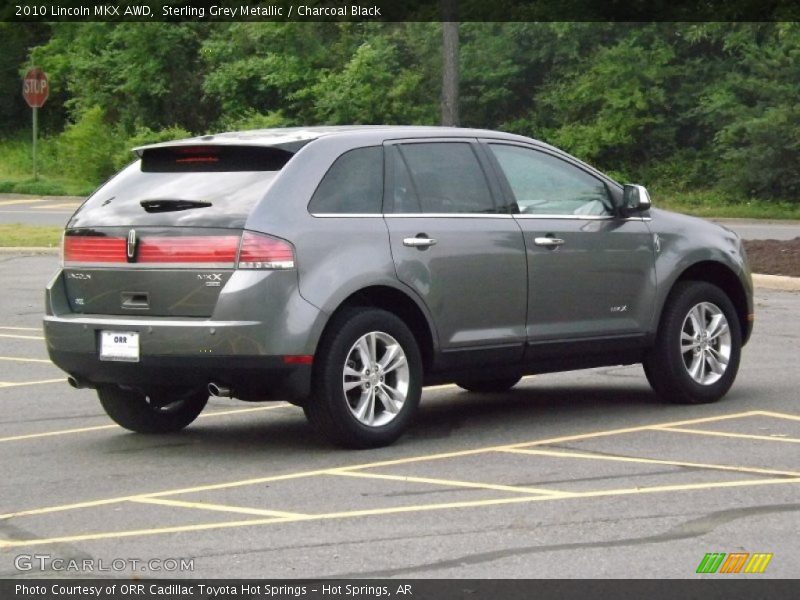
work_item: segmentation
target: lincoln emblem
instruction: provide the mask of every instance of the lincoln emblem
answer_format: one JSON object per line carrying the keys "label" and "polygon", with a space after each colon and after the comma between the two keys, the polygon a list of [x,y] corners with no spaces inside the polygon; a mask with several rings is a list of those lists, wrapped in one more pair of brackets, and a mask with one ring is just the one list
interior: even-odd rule
{"label": "lincoln emblem", "polygon": [[127,257],[129,262],[133,261],[136,249],[137,241],[136,233],[135,229],[130,229],[127,240]]}

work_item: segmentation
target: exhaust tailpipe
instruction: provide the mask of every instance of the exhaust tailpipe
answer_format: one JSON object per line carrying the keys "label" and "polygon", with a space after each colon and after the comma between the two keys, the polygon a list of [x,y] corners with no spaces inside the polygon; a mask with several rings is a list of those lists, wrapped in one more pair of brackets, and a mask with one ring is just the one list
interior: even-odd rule
{"label": "exhaust tailpipe", "polygon": [[232,394],[231,389],[221,384],[212,382],[208,384],[208,391],[211,396],[217,397],[232,398]]}
{"label": "exhaust tailpipe", "polygon": [[70,386],[76,389],[82,389],[93,388],[96,386],[86,381],[71,375],[67,377],[67,381]]}

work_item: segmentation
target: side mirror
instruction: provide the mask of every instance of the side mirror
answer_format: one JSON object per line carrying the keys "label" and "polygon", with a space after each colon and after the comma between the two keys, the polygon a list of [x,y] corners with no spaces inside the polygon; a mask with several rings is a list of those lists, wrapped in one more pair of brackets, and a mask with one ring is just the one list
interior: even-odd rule
{"label": "side mirror", "polygon": [[648,210],[651,206],[651,202],[649,194],[646,188],[642,185],[630,184],[625,184],[623,191],[623,210],[626,212],[642,212]]}

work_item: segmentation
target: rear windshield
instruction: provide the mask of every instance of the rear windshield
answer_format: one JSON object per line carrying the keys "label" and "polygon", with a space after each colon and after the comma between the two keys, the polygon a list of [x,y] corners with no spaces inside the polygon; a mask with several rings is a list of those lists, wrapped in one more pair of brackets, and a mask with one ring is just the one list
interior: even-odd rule
{"label": "rear windshield", "polygon": [[142,158],[121,171],[94,193],[72,218],[67,227],[136,226],[180,226],[241,228],[255,205],[265,194],[270,184],[293,153],[274,148],[191,146],[146,150]]}

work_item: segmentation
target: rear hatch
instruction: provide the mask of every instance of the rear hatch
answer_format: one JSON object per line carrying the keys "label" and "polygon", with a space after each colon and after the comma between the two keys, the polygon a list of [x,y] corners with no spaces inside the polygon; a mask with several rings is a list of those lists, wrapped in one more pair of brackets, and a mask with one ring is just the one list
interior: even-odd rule
{"label": "rear hatch", "polygon": [[264,196],[271,183],[293,154],[280,148],[215,145],[180,146],[145,149],[141,158],[118,174],[96,192],[69,221],[64,238],[64,277],[69,302],[74,312],[87,314],[210,317],[222,289],[239,263],[265,265],[292,259],[291,246],[276,239],[243,231],[245,221],[253,208]]}

